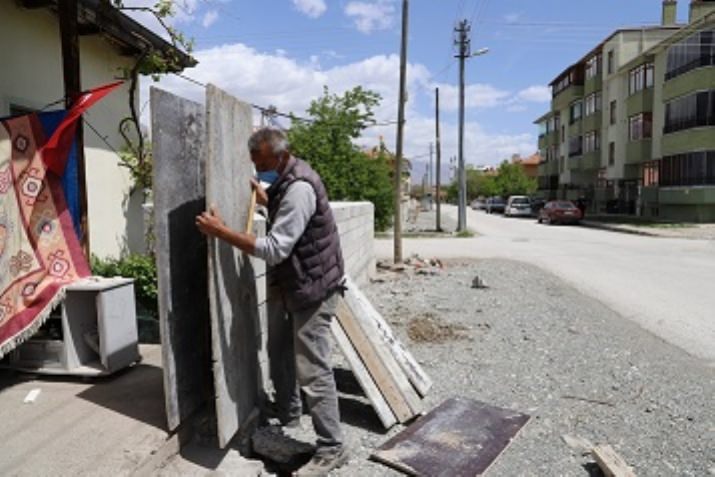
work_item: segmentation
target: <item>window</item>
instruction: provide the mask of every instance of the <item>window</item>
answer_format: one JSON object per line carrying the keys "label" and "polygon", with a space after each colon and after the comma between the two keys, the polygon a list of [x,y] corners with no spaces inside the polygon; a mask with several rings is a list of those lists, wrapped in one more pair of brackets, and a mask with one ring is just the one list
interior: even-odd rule
{"label": "window", "polygon": [[561,127],[561,143],[563,144],[565,140],[565,127],[563,124]]}
{"label": "window", "polygon": [[561,172],[564,172],[565,168],[565,163],[564,156],[560,156],[559,161],[559,168]]}
{"label": "window", "polygon": [[572,124],[582,118],[582,103],[580,100],[575,102],[570,105],[570,124]]}
{"label": "window", "polygon": [[600,91],[591,94],[587,96],[584,102],[585,103],[584,112],[584,116],[590,116],[596,112],[601,110],[601,92]]}
{"label": "window", "polygon": [[640,113],[629,118],[629,137],[630,141],[638,141],[644,139],[651,138],[652,134],[652,113]]}
{"label": "window", "polygon": [[659,185],[659,167],[660,161],[649,161],[642,164],[642,181],[644,187],[657,186]]}
{"label": "window", "polygon": [[583,152],[585,154],[601,150],[600,149],[600,133],[598,129],[593,131],[588,132],[584,135]]}
{"label": "window", "polygon": [[705,66],[710,66],[715,65],[715,29],[698,32],[674,44],[668,49],[666,71],[665,77],[666,81],[681,75],[693,69]]}
{"label": "window", "polygon": [[611,166],[615,164],[615,143],[610,141],[609,146],[608,162],[609,166]]}
{"label": "window", "polygon": [[629,94],[631,95],[645,89],[653,86],[654,67],[653,63],[647,63],[632,69],[629,73]]}
{"label": "window", "polygon": [[616,102],[614,99],[610,104],[610,124],[615,126],[616,122]]}
{"label": "window", "polygon": [[586,80],[597,76],[601,73],[601,69],[602,57],[601,53],[598,53],[587,60],[585,70],[585,74]]}
{"label": "window", "polygon": [[607,70],[608,74],[612,74],[614,71],[614,54],[613,50],[612,50],[608,52],[607,61]]}
{"label": "window", "polygon": [[709,151],[699,151],[663,157],[659,164],[658,178],[660,186],[684,186],[707,185],[715,185],[715,150]]}
{"label": "window", "polygon": [[698,92],[680,97],[670,102],[666,103],[664,133],[670,133],[696,127],[709,126],[715,126],[715,90]]}
{"label": "window", "polygon": [[582,155],[583,137],[581,136],[576,136],[569,139],[569,157],[579,156]]}

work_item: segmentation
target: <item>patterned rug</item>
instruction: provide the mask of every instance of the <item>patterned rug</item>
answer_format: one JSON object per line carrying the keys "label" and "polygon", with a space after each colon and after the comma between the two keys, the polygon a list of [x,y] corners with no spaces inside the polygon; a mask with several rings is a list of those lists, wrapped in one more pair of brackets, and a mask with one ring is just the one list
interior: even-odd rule
{"label": "patterned rug", "polygon": [[119,84],[114,84],[88,92],[81,96],[50,138],[46,140],[36,113],[0,120],[0,358],[35,333],[64,295],[64,286],[90,274],[90,270],[81,249],[65,202],[60,178],[74,135],[77,120],[80,114]]}

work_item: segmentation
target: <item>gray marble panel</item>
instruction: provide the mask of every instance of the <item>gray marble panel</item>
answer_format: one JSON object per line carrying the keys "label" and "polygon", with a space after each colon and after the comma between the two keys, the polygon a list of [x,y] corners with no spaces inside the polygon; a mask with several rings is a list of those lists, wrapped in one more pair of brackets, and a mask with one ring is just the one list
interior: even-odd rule
{"label": "gray marble panel", "polygon": [[[209,242],[209,291],[211,314],[211,328],[214,382],[215,387],[219,445],[224,448],[238,431],[242,434],[249,431],[250,419],[259,402],[259,384],[261,380],[258,354],[260,334],[256,274],[249,257],[227,243],[212,238]],[[207,88],[206,105],[207,130],[206,143],[206,190],[207,204],[213,204],[231,230],[246,231],[251,192],[249,179],[252,175],[252,165],[247,145],[247,141],[252,131],[252,114],[251,107],[210,84]]]}
{"label": "gray marble panel", "polygon": [[155,88],[151,88],[151,106],[153,161],[153,190],[160,321],[166,407],[169,429],[174,430],[193,412],[208,400],[212,395],[208,287],[207,243],[195,226],[195,216],[205,209],[204,155],[202,145],[205,138],[204,108],[200,105]]}

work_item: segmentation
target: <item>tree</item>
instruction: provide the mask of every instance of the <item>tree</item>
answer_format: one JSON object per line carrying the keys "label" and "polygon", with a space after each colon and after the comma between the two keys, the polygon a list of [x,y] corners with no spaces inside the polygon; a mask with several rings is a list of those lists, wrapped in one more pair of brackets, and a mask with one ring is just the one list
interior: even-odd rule
{"label": "tree", "polygon": [[307,111],[311,121],[305,121],[295,118],[288,134],[293,154],[306,160],[321,176],[331,200],[367,200],[375,205],[375,227],[379,230],[385,229],[390,223],[392,216],[392,183],[390,177],[390,157],[382,146],[373,156],[369,155],[362,151],[353,143],[369,125],[374,124],[374,109],[379,103],[381,98],[377,93],[358,86],[340,95],[330,93],[325,86],[323,96],[313,101]]}
{"label": "tree", "polygon": [[520,164],[513,164],[505,160],[499,166],[495,180],[501,195],[506,197],[512,195],[529,195],[533,193],[538,189],[538,185],[536,179],[527,176]]}

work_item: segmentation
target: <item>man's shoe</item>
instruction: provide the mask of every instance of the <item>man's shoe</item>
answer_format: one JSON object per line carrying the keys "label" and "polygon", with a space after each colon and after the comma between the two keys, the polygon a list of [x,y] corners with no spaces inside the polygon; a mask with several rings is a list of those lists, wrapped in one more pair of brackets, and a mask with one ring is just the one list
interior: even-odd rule
{"label": "man's shoe", "polygon": [[329,472],[338,468],[347,463],[349,459],[349,455],[345,447],[341,447],[339,450],[317,454],[305,465],[293,474],[296,477],[320,477],[327,476]]}

